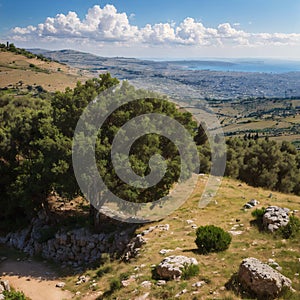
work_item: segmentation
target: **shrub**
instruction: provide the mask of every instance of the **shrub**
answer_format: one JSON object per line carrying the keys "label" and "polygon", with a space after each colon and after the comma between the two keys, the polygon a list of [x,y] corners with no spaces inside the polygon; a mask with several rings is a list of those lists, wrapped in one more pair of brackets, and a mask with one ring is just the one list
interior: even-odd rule
{"label": "shrub", "polygon": [[190,265],[185,265],[182,271],[182,273],[181,278],[185,280],[190,279],[190,278],[199,274],[199,266],[194,264],[188,264]]}
{"label": "shrub", "polygon": [[264,228],[263,227],[263,215],[265,214],[266,210],[263,206],[261,209],[256,209],[251,213],[252,215],[255,219],[254,223],[252,220],[252,223],[256,225],[262,232]]}
{"label": "shrub", "polygon": [[120,278],[112,278],[110,282],[110,292],[113,292],[118,290],[121,289],[122,286]]}
{"label": "shrub", "polygon": [[112,270],[113,270],[111,266],[101,266],[97,271],[96,273],[97,277],[101,277],[108,273],[112,272]]}
{"label": "shrub", "polygon": [[196,238],[195,242],[197,246],[200,253],[202,254],[206,254],[210,252],[217,252],[227,250],[231,242],[231,237],[229,233],[225,231],[221,228],[213,225],[209,225],[207,226],[202,226],[197,229],[196,234]]}
{"label": "shrub", "polygon": [[4,293],[3,294],[6,300],[26,300],[26,299],[25,295],[21,292],[13,291],[4,291]]}
{"label": "shrub", "polygon": [[251,213],[253,217],[254,217],[258,220],[262,220],[263,216],[265,213],[266,209],[264,207],[260,209],[256,209]]}
{"label": "shrub", "polygon": [[294,216],[290,216],[289,222],[286,226],[279,228],[278,232],[283,238],[287,239],[296,237],[299,234],[300,230],[300,219]]}

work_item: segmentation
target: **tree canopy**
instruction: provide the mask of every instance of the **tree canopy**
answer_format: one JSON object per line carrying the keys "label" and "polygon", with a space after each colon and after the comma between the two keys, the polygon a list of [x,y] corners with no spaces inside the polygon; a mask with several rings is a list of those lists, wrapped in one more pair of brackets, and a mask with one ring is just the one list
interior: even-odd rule
{"label": "tree canopy", "polygon": [[[108,74],[104,74],[85,83],[78,82],[74,89],[67,88],[65,92],[34,94],[29,91],[27,95],[22,96],[2,91],[0,95],[0,174],[1,178],[0,187],[3,209],[0,213],[1,219],[5,224],[9,223],[16,224],[19,220],[31,218],[33,214],[43,206],[47,206],[47,196],[54,191],[62,196],[70,199],[81,192],[73,172],[72,159],[72,140],[77,122],[85,108],[90,103],[102,92],[116,85],[119,81]],[[177,110],[174,104],[152,92],[135,89],[124,81],[114,94],[114,101],[126,97],[134,97],[138,100],[122,105],[109,116],[99,131],[95,152],[98,171],[111,191],[126,200],[136,202],[149,202],[167,194],[172,185],[178,180],[180,169],[180,157],[176,148],[169,139],[153,134],[142,136],[134,142],[130,151],[130,158],[131,167],[137,175],[142,176],[149,174],[149,160],[152,155],[157,153],[163,156],[167,163],[167,170],[165,175],[155,188],[135,188],[123,183],[116,174],[110,156],[111,147],[115,135],[126,122],[139,115],[150,113],[158,113],[167,115],[179,122],[193,135],[196,124],[192,119],[191,114]],[[99,100],[99,109],[103,105]]]}

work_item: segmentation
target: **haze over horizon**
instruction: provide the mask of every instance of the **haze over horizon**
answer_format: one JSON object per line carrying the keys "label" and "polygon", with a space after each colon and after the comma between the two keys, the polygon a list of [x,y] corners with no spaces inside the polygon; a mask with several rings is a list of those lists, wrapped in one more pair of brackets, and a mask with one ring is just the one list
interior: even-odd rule
{"label": "haze over horizon", "polygon": [[0,40],[14,42],[18,47],[31,48],[40,48],[52,50],[69,49],[87,52],[102,56],[118,56],[159,59],[198,59],[202,58],[211,59],[234,58],[274,58],[288,60],[300,60],[300,2],[296,0],[288,0],[284,2],[279,0],[268,0],[261,2],[257,0],[247,1],[229,0],[225,2],[220,0],[202,1],[188,0],[184,2],[164,1],[139,1],[135,0],[123,1],[85,1],[75,0],[66,3],[58,0],[39,2],[35,0],[29,0],[23,3],[17,1],[0,0]]}

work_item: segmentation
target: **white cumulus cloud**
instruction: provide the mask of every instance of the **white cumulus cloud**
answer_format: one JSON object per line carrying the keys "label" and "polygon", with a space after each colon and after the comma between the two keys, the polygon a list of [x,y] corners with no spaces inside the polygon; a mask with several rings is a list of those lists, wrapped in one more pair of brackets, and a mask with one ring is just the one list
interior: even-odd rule
{"label": "white cumulus cloud", "polygon": [[130,47],[136,44],[149,46],[154,45],[173,45],[201,47],[217,46],[218,47],[226,46],[237,47],[253,47],[265,45],[300,45],[300,33],[253,33],[244,31],[235,27],[240,27],[239,23],[232,24],[228,23],[219,24],[216,28],[210,28],[192,18],[188,17],[178,24],[172,22],[152,24],[148,24],[143,27],[134,26],[129,22],[134,18],[132,13],[129,17],[125,12],[121,13],[112,5],[107,5],[101,8],[98,4],[89,9],[86,15],[83,19],[79,18],[75,11],[67,14],[59,14],[54,17],[48,17],[43,23],[36,25],[30,25],[26,27],[16,27],[11,30],[13,40],[26,41],[65,41],[99,43],[102,45],[116,43],[126,47]]}

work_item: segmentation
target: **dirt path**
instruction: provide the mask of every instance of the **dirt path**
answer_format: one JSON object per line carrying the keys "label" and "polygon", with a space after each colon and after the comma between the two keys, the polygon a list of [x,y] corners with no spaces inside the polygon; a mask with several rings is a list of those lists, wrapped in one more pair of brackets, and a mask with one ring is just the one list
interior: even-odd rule
{"label": "dirt path", "polygon": [[71,299],[75,297],[71,292],[67,291],[63,291],[62,289],[56,287],[56,283],[61,282],[57,278],[55,273],[49,267],[42,263],[34,261],[16,261],[9,258],[0,264],[0,275],[2,279],[8,280],[11,286],[18,291],[22,291],[26,296],[33,300],[56,300]]}

